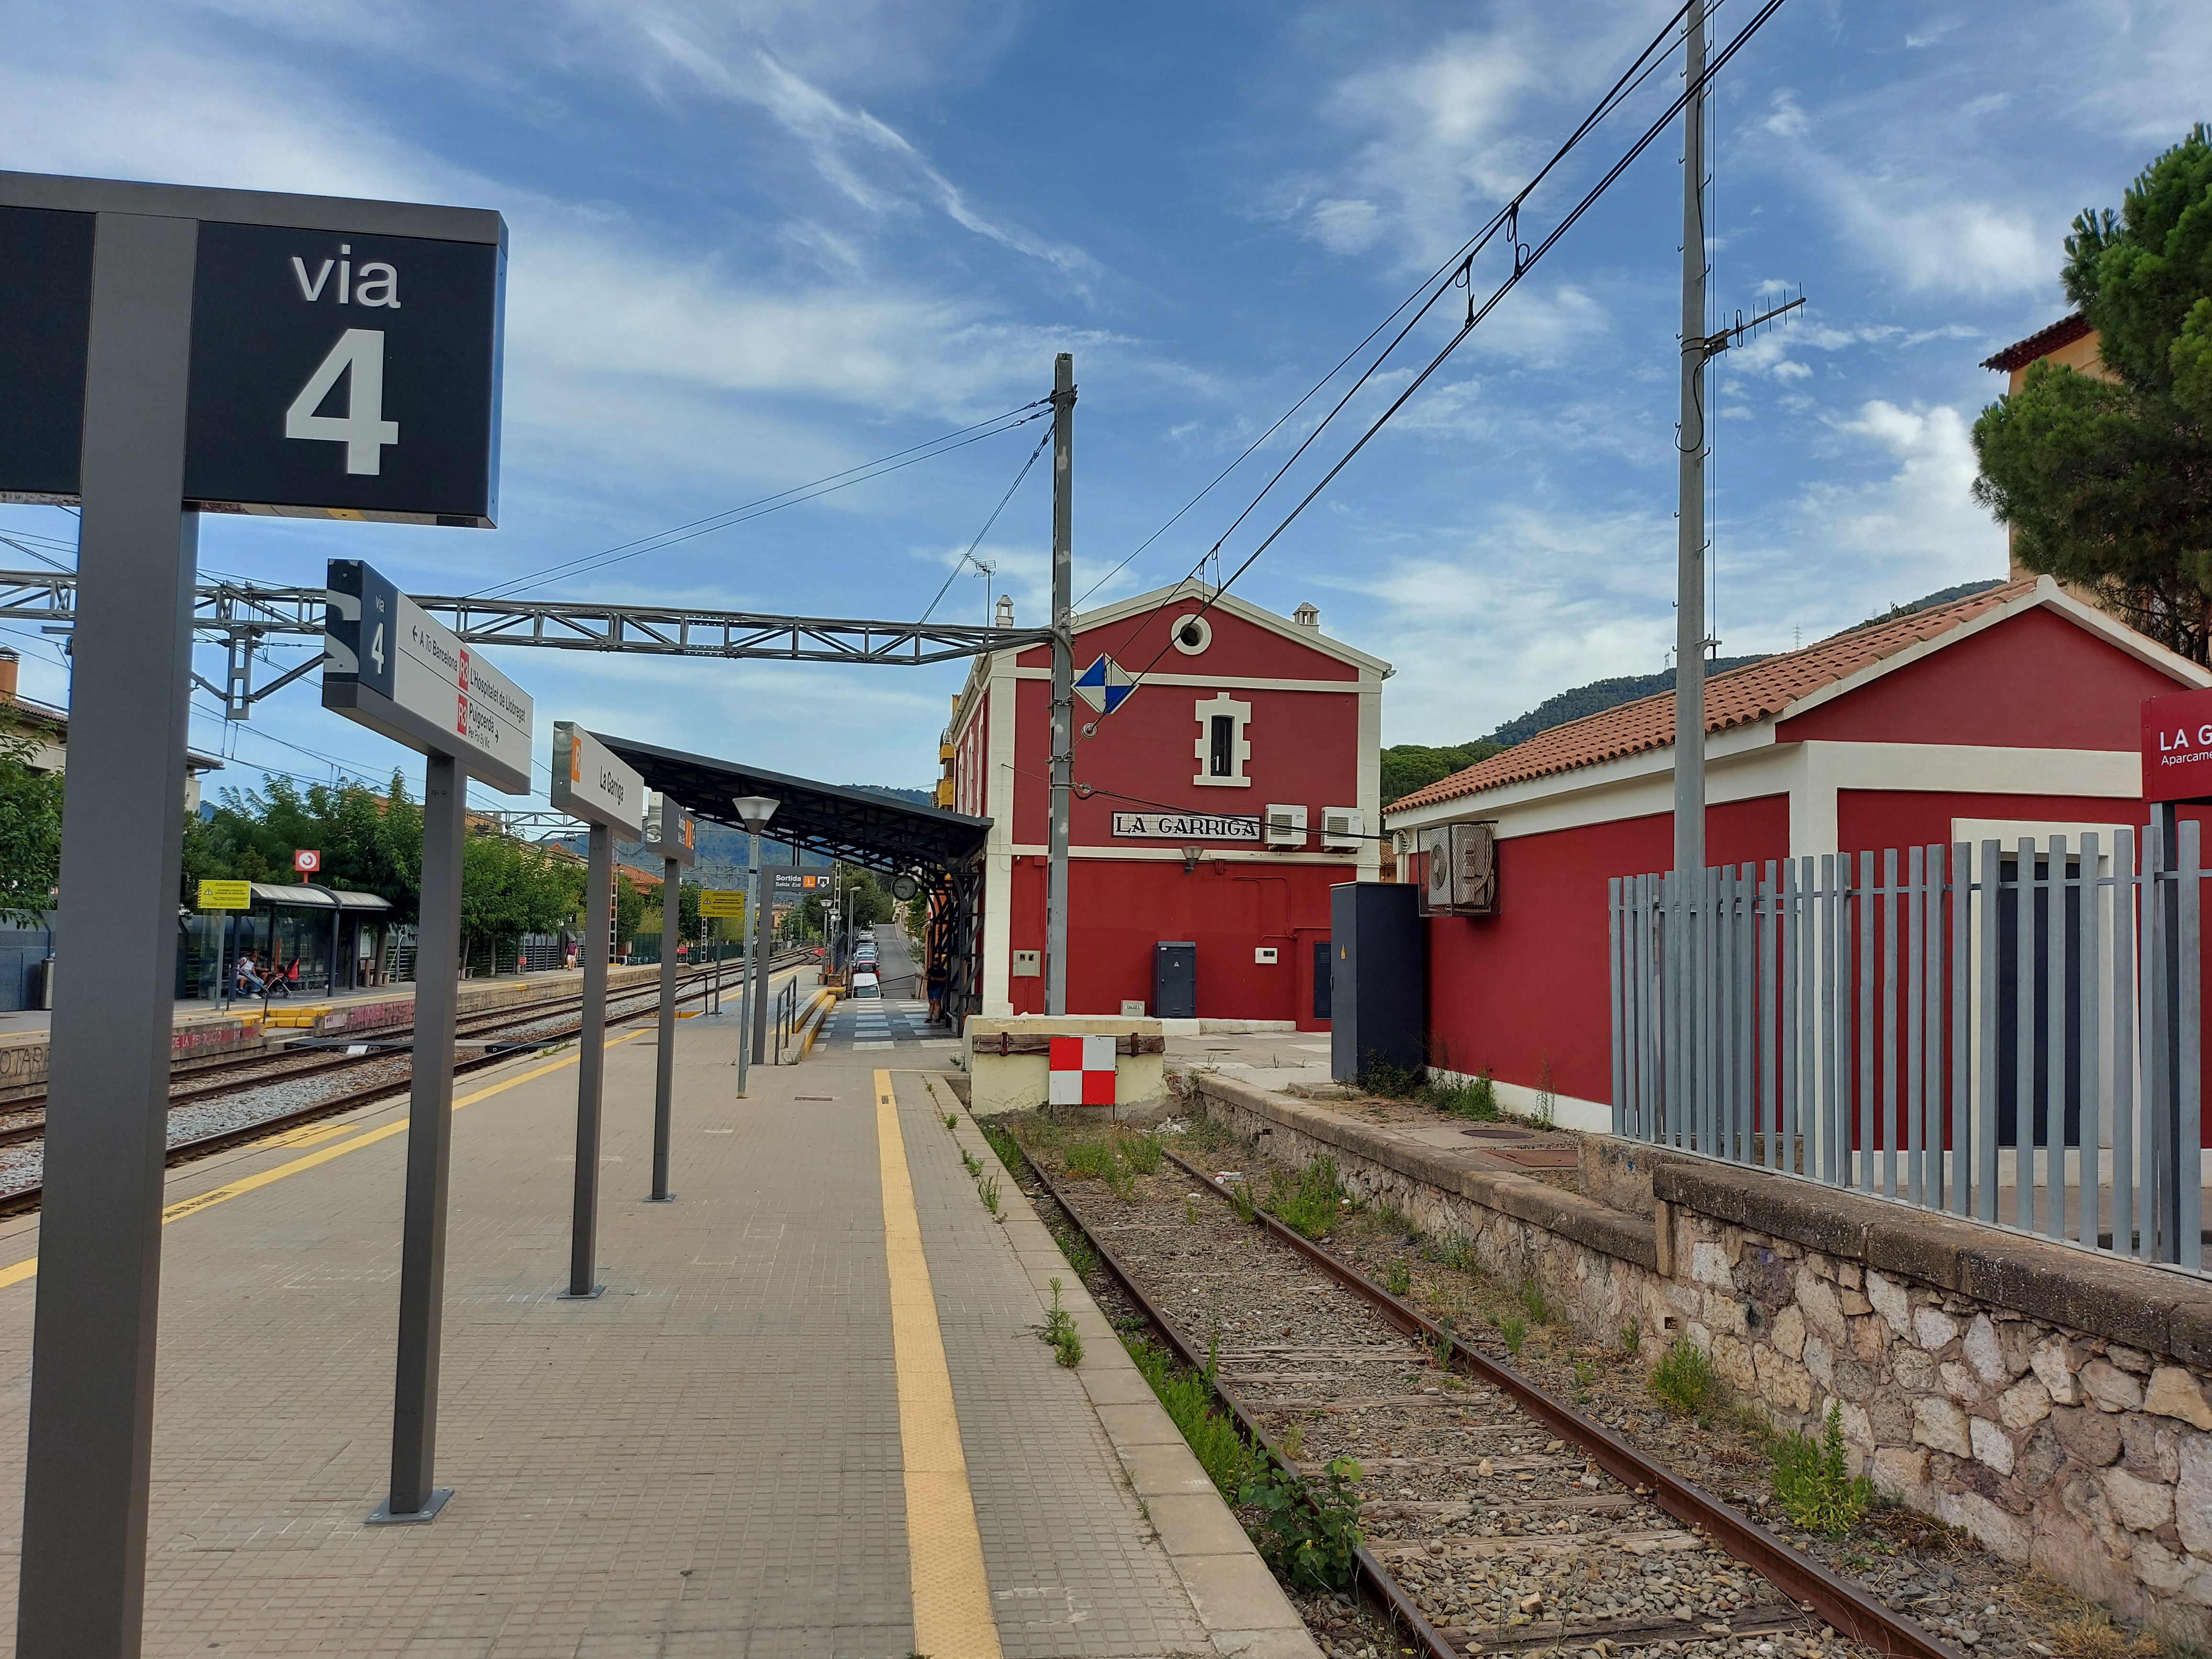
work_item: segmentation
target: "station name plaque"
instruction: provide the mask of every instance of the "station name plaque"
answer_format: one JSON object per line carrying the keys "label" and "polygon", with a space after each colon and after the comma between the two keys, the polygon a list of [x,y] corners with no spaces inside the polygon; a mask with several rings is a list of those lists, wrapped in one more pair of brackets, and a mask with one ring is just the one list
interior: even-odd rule
{"label": "station name plaque", "polygon": [[418,751],[452,756],[468,775],[511,795],[530,793],[534,705],[530,696],[364,562],[336,559],[328,564],[323,705]]}
{"label": "station name plaque", "polygon": [[554,726],[550,801],[555,809],[592,823],[604,823],[630,840],[641,837],[644,826],[646,790],[641,775],[618,758],[588,732],[570,721],[556,721]]}

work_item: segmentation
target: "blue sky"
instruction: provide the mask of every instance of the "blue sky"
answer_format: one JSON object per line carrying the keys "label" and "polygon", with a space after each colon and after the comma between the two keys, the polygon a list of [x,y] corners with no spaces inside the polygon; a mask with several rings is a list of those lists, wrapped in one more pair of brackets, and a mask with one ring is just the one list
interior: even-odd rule
{"label": "blue sky", "polygon": [[[1646,0],[1058,8],[988,0],[476,4],[401,0],[13,0],[0,27],[0,135],[9,167],[495,206],[512,227],[501,527],[495,532],[228,519],[207,525],[203,565],[290,584],[318,580],[327,556],[365,556],[417,592],[465,592],[629,541],[994,416],[1047,392],[1055,350],[1076,354],[1078,592],[1146,540],[1510,194],[1673,9]],[[1999,386],[1978,361],[2061,313],[2055,275],[2064,227],[2211,111],[2212,33],[2190,0],[2019,0],[2003,6],[1789,0],[1721,81],[1714,109],[1714,316],[1803,283],[1805,319],[1722,360],[1714,392],[1717,627],[1727,653],[1784,648],[1936,587],[2003,573],[2002,537],[1969,501],[1971,421]],[[1680,148],[1671,135],[1647,152],[1237,587],[1278,611],[1314,601],[1329,632],[1392,660],[1386,742],[1463,740],[1582,679],[1662,668],[1671,641]],[[918,615],[981,526],[1041,429],[1037,427],[538,592],[831,615]],[[556,717],[831,780],[922,783],[961,672],[683,662],[507,650],[500,660]],[[402,751],[321,710],[308,684],[265,702],[233,741],[238,769],[386,774]],[[1303,415],[1097,594],[1097,603],[1184,575],[1307,428]],[[1042,616],[1050,524],[1047,468],[1038,466],[980,549],[1026,622]],[[1522,236],[1534,242],[1675,93],[1661,74],[1529,204]],[[58,700],[64,673],[49,641],[15,637],[30,695]],[[0,528],[69,543],[65,514],[0,507]],[[1232,566],[1280,516],[1271,497],[1223,550]],[[963,574],[943,613],[981,621],[984,581]],[[1724,0],[1713,23],[1730,37],[1755,0]],[[200,718],[194,744],[226,747],[220,721]]]}

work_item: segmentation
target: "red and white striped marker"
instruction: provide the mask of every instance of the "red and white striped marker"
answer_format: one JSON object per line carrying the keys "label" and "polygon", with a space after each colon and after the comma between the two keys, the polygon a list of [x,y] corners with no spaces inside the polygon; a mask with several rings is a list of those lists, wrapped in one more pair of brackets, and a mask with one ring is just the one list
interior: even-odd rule
{"label": "red and white striped marker", "polygon": [[1048,1105],[1112,1105],[1115,1103],[1117,1068],[1115,1036],[1053,1036],[1049,1042]]}

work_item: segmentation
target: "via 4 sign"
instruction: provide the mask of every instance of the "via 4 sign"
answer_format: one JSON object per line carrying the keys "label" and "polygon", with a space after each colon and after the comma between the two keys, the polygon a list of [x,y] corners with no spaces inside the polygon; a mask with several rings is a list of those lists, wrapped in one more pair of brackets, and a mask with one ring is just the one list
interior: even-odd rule
{"label": "via 4 sign", "polygon": [[496,518],[506,225],[495,211],[0,172],[0,499],[66,503],[80,498],[96,243],[105,216],[167,219],[189,237],[188,348],[182,498],[204,510],[490,526]]}
{"label": "via 4 sign", "polygon": [[2141,706],[2141,757],[2143,799],[2154,802],[2212,799],[2212,689],[2174,693],[2145,700]]}
{"label": "via 4 sign", "polygon": [[1074,691],[1095,711],[1103,715],[1112,714],[1134,690],[1133,678],[1109,655],[1102,653],[1073,682]]}

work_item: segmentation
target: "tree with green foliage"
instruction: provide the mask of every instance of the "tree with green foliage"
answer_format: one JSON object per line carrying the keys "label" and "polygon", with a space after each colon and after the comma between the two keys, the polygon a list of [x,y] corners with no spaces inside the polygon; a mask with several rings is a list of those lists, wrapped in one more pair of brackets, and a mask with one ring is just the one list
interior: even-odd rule
{"label": "tree with green foliage", "polygon": [[464,960],[480,945],[489,947],[495,973],[510,964],[501,947],[529,933],[545,933],[576,923],[584,896],[584,867],[556,858],[549,851],[496,833],[482,832],[470,835],[465,841],[461,927]]}
{"label": "tree with green foliage", "polygon": [[0,730],[0,917],[21,926],[36,926],[43,912],[53,907],[58,882],[64,787],[61,774],[41,771],[29,764],[38,745],[13,730]]}
{"label": "tree with green foliage", "polygon": [[2021,564],[2091,590],[2139,630],[2197,662],[2207,663],[2212,633],[2212,134],[2200,123],[2187,139],[2152,161],[2124,194],[2120,211],[2087,210],[2074,220],[2061,276],[2066,295],[2098,333],[2105,379],[2045,361],[2030,366],[2020,391],[2001,398],[1979,416],[1972,434],[1980,466],[1974,497],[2011,530]]}
{"label": "tree with green foliage", "polygon": [[361,784],[301,786],[284,777],[270,777],[264,793],[225,789],[220,804],[205,818],[188,817],[184,830],[182,900],[191,905],[202,878],[240,879],[275,884],[295,884],[294,852],[307,848],[322,853],[321,885],[377,894],[393,905],[394,921],[412,921],[418,907],[422,823],[420,805],[412,800],[397,772],[383,797]]}
{"label": "tree with green foliage", "polygon": [[1384,748],[1380,754],[1382,804],[1386,807],[1396,800],[1501,752],[1504,744],[1476,740],[1458,745],[1431,746],[1407,744]]}

